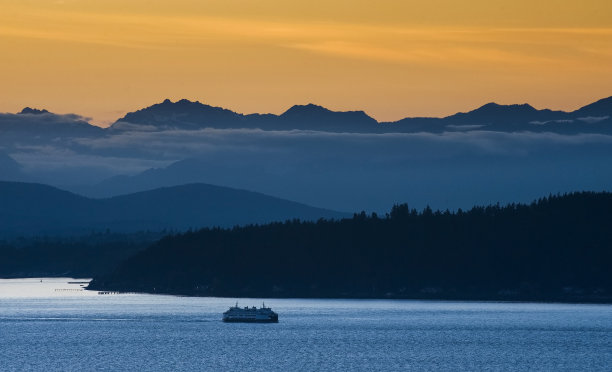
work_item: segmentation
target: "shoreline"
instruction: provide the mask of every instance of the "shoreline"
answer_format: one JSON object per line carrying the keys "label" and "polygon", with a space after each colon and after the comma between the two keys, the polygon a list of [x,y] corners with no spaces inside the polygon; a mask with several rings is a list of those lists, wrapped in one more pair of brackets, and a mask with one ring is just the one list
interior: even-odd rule
{"label": "shoreline", "polygon": [[495,298],[487,296],[476,297],[476,296],[377,296],[325,296],[321,295],[317,296],[282,296],[267,294],[224,294],[220,293],[214,294],[197,294],[181,292],[163,291],[149,291],[106,289],[93,288],[85,290],[94,291],[114,291],[120,293],[185,297],[217,298],[272,299],[319,300],[341,300],[386,301],[384,300],[399,301],[452,302],[473,302],[496,303],[523,303],[546,304],[585,304],[612,305],[612,297],[596,298],[581,298],[577,297],[571,298],[556,298],[552,297],[548,298]]}
{"label": "shoreline", "polygon": [[[488,295],[462,295],[458,294],[445,296],[423,295],[412,294],[399,296],[395,295],[378,296],[374,295],[367,296],[363,295],[325,295],[321,294],[308,296],[300,295],[281,295],[270,293],[211,293],[207,294],[184,291],[154,291],[126,289],[120,289],[105,286],[90,288],[85,285],[84,290],[89,293],[100,292],[114,292],[118,294],[134,294],[167,296],[212,298],[277,299],[331,300],[382,301],[388,300],[397,301],[454,302],[514,303],[555,304],[585,304],[612,305],[612,297],[576,296],[541,296],[507,297]],[[93,278],[78,278],[63,275],[59,276],[48,276],[0,277],[0,283],[4,281],[11,283],[17,283],[21,280],[36,283],[41,280],[45,283],[45,281],[62,282],[68,283],[73,282],[91,282]]]}

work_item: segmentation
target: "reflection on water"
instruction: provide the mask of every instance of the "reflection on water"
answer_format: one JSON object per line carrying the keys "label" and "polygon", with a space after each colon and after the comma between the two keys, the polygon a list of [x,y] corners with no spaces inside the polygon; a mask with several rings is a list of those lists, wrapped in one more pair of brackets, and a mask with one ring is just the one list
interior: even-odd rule
{"label": "reflection on water", "polygon": [[[411,301],[198,298],[131,294],[119,295],[102,295],[86,291],[55,291],[55,289],[79,289],[80,284],[68,284],[79,279],[38,279],[0,280],[0,347],[2,363],[0,370],[82,371],[95,370],[142,370],[285,371],[304,370],[308,371],[503,370],[575,370],[608,371],[612,362],[612,305]],[[221,314],[237,301],[242,306],[259,306],[263,301],[279,314],[279,324],[229,324],[221,322]]]}
{"label": "reflection on water", "polygon": [[87,291],[84,289],[91,280],[91,278],[80,279],[70,278],[22,278],[18,279],[0,279],[0,298],[33,298],[56,297],[91,296],[99,294],[95,291]]}

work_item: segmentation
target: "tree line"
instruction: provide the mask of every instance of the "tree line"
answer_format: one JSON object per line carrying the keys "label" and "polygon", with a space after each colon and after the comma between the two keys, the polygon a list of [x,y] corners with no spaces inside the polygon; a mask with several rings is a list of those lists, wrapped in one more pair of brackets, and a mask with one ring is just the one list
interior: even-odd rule
{"label": "tree line", "polygon": [[17,238],[0,240],[0,278],[38,277],[55,277],[59,276],[78,277],[91,277],[107,273],[129,257],[149,247],[153,243],[169,232],[143,232],[127,234],[121,233],[114,233],[109,230],[102,232],[92,232],[88,234],[77,236],[24,236]]}
{"label": "tree line", "polygon": [[478,206],[466,211],[435,211],[428,207],[418,212],[405,204],[395,205],[385,217],[361,212],[348,219],[308,221],[294,220],[263,225],[250,225],[228,229],[210,228],[170,235],[124,261],[111,273],[95,277],[91,288],[212,296],[277,297],[443,298],[454,299],[608,301],[612,298],[612,277],[609,273],[612,256],[612,193],[582,192],[545,197],[528,204]]}

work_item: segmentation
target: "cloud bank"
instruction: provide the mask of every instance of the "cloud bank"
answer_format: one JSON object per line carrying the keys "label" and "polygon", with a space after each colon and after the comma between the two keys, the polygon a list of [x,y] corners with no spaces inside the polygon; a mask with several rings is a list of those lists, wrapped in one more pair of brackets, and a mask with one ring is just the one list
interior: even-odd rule
{"label": "cloud bank", "polygon": [[[314,205],[348,211],[360,209],[384,211],[395,202],[407,202],[419,208],[428,204],[441,208],[467,207],[476,203],[524,201],[551,193],[588,189],[612,189],[612,136],[596,134],[564,135],[549,133],[506,133],[481,131],[403,134],[364,134],[299,131],[275,132],[239,129],[205,129],[197,131],[131,132],[98,138],[84,138],[73,140],[81,152],[70,153],[82,165],[89,163],[124,174],[143,169],[148,165],[158,169],[174,162],[180,162],[171,170],[159,170],[147,181],[152,185],[170,185],[174,183],[204,182],[258,191]],[[36,153],[28,157],[16,155],[16,159],[34,165]],[[192,161],[181,163],[185,158]]]}

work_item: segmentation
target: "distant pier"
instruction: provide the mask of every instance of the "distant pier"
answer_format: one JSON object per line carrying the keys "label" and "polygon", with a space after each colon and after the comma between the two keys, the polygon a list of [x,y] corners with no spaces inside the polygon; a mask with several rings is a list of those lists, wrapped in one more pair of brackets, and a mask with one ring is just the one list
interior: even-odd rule
{"label": "distant pier", "polygon": [[[136,292],[129,292],[109,291],[97,291],[98,296],[99,295],[115,295],[132,294],[136,294]],[[57,288],[53,290],[56,292],[83,292],[86,290],[83,288]]]}

